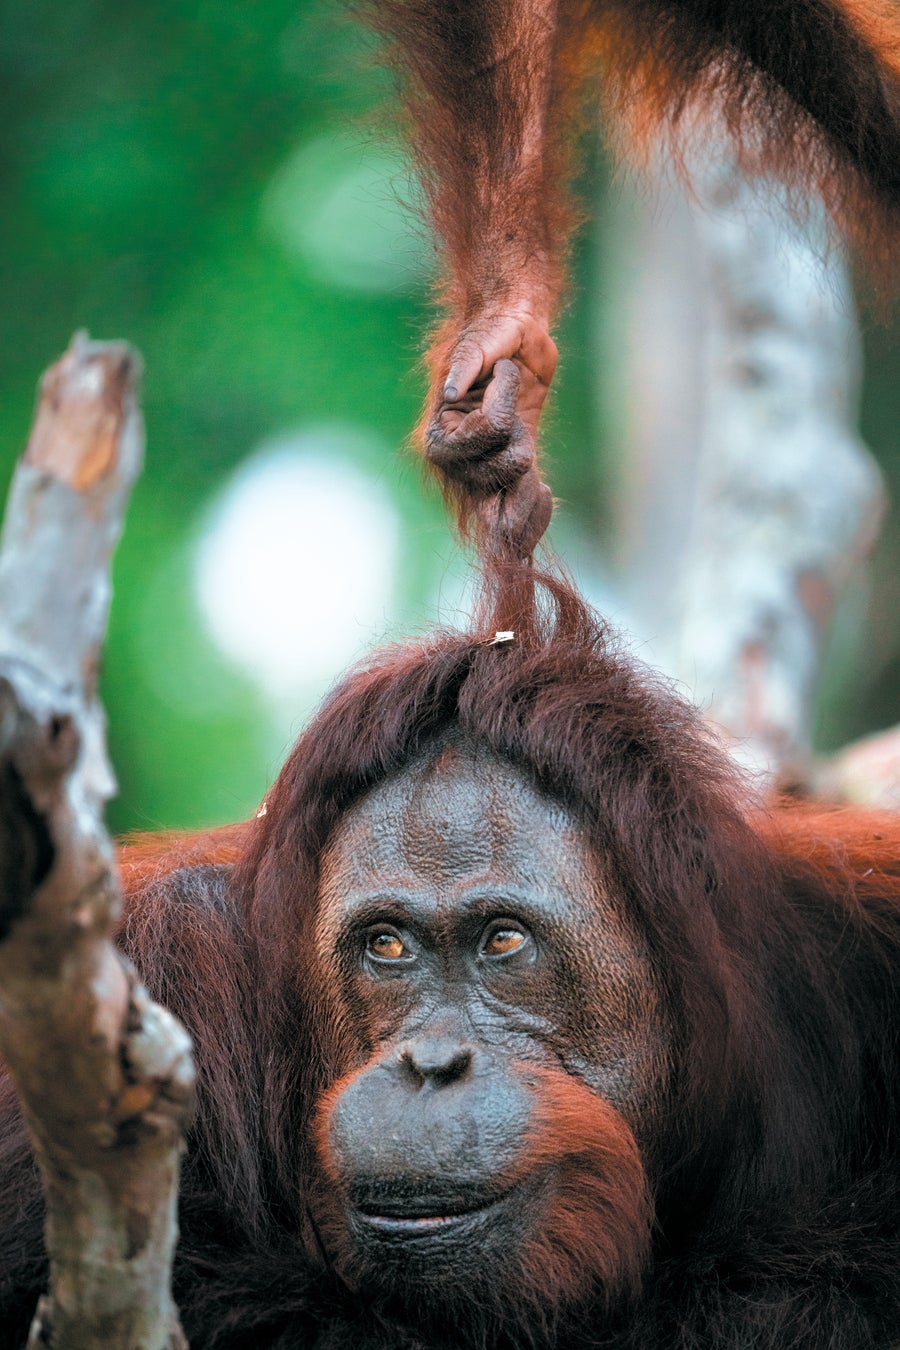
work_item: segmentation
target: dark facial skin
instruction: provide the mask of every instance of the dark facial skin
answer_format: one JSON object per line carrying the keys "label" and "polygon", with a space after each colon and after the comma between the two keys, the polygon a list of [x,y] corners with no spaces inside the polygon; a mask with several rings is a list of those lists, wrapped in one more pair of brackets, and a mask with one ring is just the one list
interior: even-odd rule
{"label": "dark facial skin", "polygon": [[370,1060],[336,1095],[326,1126],[330,1154],[345,1197],[347,1223],[358,1251],[379,1270],[399,1262],[419,1279],[467,1278],[476,1263],[516,1242],[523,1212],[534,1212],[548,1177],[521,1173],[535,1107],[536,1082],[528,1067],[563,1068],[616,1108],[639,1135],[651,1102],[659,1100],[667,1074],[661,996],[643,942],[604,892],[580,826],[563,807],[536,791],[522,771],[484,752],[453,744],[377,788],[345,815],[324,859],[318,949],[329,976],[336,979],[350,1022],[371,1029]]}

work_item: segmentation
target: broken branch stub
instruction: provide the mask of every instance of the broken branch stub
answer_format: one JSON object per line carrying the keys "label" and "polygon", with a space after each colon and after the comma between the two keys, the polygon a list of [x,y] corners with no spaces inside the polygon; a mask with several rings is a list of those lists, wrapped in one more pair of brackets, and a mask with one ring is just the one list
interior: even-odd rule
{"label": "broken branch stub", "polygon": [[121,530],[128,495],[141,467],[143,433],[135,396],[141,363],[126,345],[93,343],[81,334],[43,380],[32,436],[13,480],[0,547],[0,1050],[14,1078],[30,1128],[46,1194],[50,1286],[32,1325],[30,1345],[165,1350],[184,1344],[171,1294],[179,1160],[193,1093],[193,1069],[188,1034],[166,1011],[154,1005],[110,940],[121,902],[112,846],[103,824],[103,808],[115,785],[106,755],[104,714],[97,696],[97,676],[110,599],[110,559]]}

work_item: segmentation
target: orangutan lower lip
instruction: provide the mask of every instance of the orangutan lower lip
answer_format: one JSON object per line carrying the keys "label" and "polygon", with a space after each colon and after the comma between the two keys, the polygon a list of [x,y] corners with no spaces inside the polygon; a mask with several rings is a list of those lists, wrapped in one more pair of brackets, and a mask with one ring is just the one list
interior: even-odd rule
{"label": "orangutan lower lip", "polygon": [[400,1218],[396,1216],[363,1214],[359,1216],[369,1225],[386,1233],[419,1233],[437,1229],[456,1223],[479,1211],[469,1211],[446,1215],[424,1216]]}
{"label": "orangutan lower lip", "polygon": [[478,1217],[492,1209],[507,1198],[508,1192],[481,1203],[465,1206],[460,1201],[446,1202],[447,1208],[438,1213],[417,1213],[399,1206],[392,1212],[373,1212],[365,1207],[357,1209],[356,1218],[368,1227],[386,1235],[407,1236],[425,1235],[443,1229],[447,1229]]}

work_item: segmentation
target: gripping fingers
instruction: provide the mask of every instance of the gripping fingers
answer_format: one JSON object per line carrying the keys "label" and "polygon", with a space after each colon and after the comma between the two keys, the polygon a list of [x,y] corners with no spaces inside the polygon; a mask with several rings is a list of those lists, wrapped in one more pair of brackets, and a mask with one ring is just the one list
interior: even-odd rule
{"label": "gripping fingers", "polygon": [[522,558],[530,556],[547,527],[552,513],[552,495],[538,475],[534,431],[547,388],[532,371],[508,359],[499,359],[485,388],[472,387],[460,398],[442,403],[426,435],[426,458],[452,488],[464,520],[474,508],[478,522],[478,533],[485,545]]}
{"label": "gripping fingers", "polygon": [[492,377],[485,389],[482,405],[482,411],[490,424],[509,433],[513,426],[521,381],[520,369],[512,360],[502,359],[495,364]]}
{"label": "gripping fingers", "polygon": [[480,348],[457,349],[445,382],[442,397],[445,402],[454,403],[468,392],[473,385],[477,383],[482,373],[484,359]]}
{"label": "gripping fingers", "polygon": [[508,312],[487,313],[463,331],[454,345],[442,393],[443,402],[453,404],[463,397],[504,359],[514,358],[546,388],[551,382],[557,365],[558,353],[545,321],[536,318],[529,307],[513,305]]}
{"label": "gripping fingers", "polygon": [[454,403],[466,394],[483,379],[489,376],[500,362],[515,355],[521,343],[522,331],[517,323],[507,320],[493,321],[482,331],[478,328],[467,330],[459,340],[454,350],[442,395],[444,402]]}
{"label": "gripping fingers", "polygon": [[442,407],[430,427],[426,439],[426,455],[430,463],[445,476],[476,491],[481,481],[491,485],[486,490],[496,490],[522,474],[534,457],[533,444],[516,412],[520,381],[519,369],[512,361],[504,360],[497,363],[493,377],[484,391],[480,405],[467,412],[464,407]]}

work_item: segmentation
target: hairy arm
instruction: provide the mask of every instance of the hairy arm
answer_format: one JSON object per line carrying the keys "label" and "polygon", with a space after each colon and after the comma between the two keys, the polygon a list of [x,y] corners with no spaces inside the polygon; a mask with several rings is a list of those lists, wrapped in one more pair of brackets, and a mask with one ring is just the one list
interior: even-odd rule
{"label": "hairy arm", "polygon": [[445,300],[450,311],[448,329],[430,353],[436,375],[446,377],[442,395],[451,404],[489,375],[498,359],[512,357],[544,387],[551,382],[557,354],[548,332],[561,283],[561,259],[570,220],[562,179],[564,100],[559,68],[561,31],[557,0],[521,0],[517,4],[459,0],[440,9],[449,80],[443,90],[433,81],[435,103],[445,101],[446,120],[422,126],[423,160],[434,169],[427,181],[435,222],[446,249]]}
{"label": "hairy arm", "polygon": [[442,257],[441,295],[445,317],[427,354],[433,386],[422,429],[427,453],[465,522],[473,506],[493,497],[493,514],[502,513],[525,551],[549,520],[550,496],[536,474],[535,451],[536,426],[558,358],[550,329],[560,290],[564,257],[573,217],[565,186],[571,104],[578,84],[578,56],[583,30],[563,7],[572,0],[372,0],[369,9],[375,27],[388,35],[404,81],[416,152]]}

